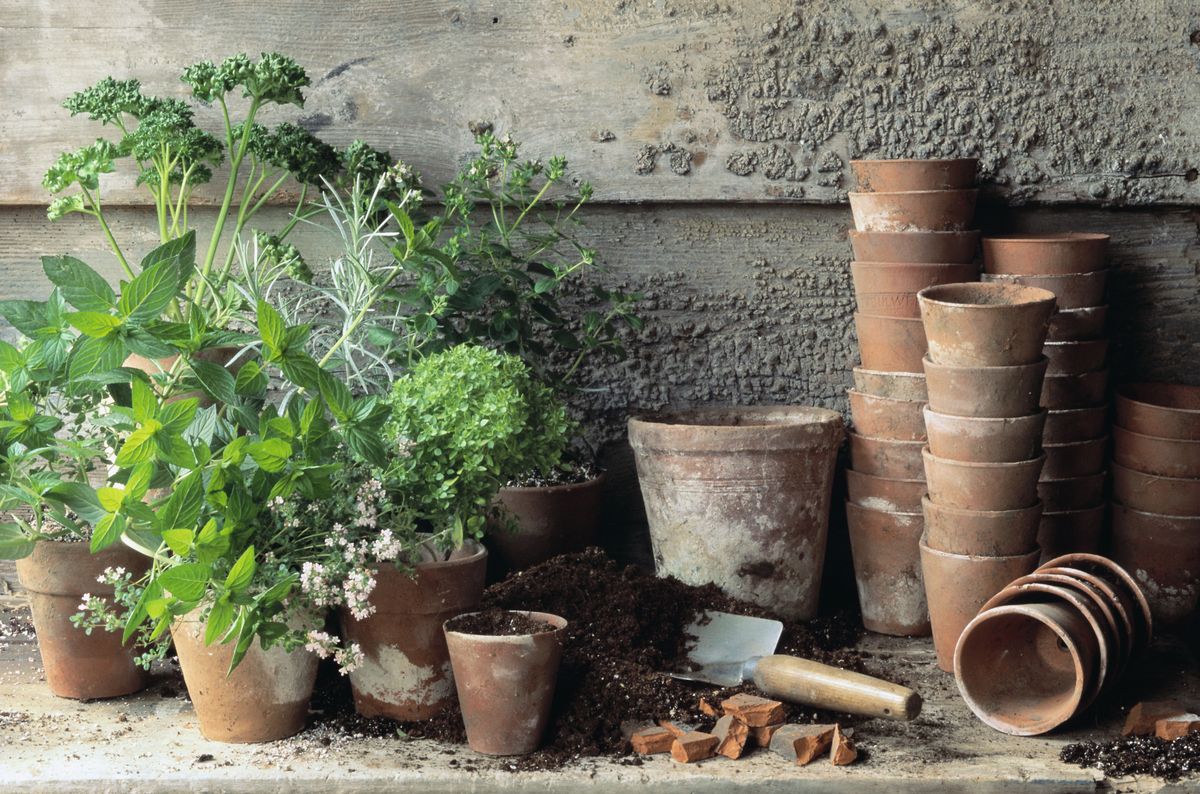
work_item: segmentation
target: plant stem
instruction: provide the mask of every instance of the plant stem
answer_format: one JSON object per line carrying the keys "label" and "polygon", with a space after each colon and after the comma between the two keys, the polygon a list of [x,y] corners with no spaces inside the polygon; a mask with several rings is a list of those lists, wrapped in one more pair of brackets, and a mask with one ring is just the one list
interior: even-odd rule
{"label": "plant stem", "polygon": [[94,196],[85,188],[80,188],[88,200],[110,246],[116,255],[125,273],[132,279],[135,275],[114,236],[102,212],[98,196]]}

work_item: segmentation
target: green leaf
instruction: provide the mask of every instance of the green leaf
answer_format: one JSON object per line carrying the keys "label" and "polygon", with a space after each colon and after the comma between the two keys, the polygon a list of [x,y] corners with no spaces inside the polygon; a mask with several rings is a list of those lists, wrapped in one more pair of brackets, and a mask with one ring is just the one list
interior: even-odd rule
{"label": "green leaf", "polygon": [[0,371],[11,374],[25,365],[25,359],[21,352],[17,350],[14,346],[0,339]]}
{"label": "green leaf", "polygon": [[122,505],[125,495],[125,491],[121,489],[108,487],[96,488],[96,495],[102,507],[110,513],[115,513],[119,511]]}
{"label": "green leaf", "polygon": [[67,313],[66,318],[71,325],[87,336],[101,338],[109,335],[122,326],[122,321],[118,318],[106,313],[87,311]]}
{"label": "green leaf", "polygon": [[48,279],[59,288],[66,301],[82,312],[94,312],[107,313],[114,307],[116,300],[115,294],[108,282],[93,269],[81,260],[68,256],[50,257],[42,257],[43,269]]}
{"label": "green leaf", "polygon": [[260,396],[266,391],[268,384],[268,379],[257,362],[252,360],[246,362],[239,370],[235,380],[235,390],[237,394],[245,396]]}
{"label": "green leaf", "polygon": [[95,524],[91,540],[90,551],[94,554],[110,546],[118,540],[125,528],[125,517],[118,513],[110,513]]}
{"label": "green leaf", "polygon": [[189,473],[176,483],[169,498],[159,510],[160,525],[164,530],[193,527],[198,519],[203,505],[203,470],[196,470]]}
{"label": "green leaf", "polygon": [[209,613],[205,630],[205,644],[210,645],[223,638],[225,634],[232,624],[235,612],[235,607],[223,598],[215,603]]}
{"label": "green leaf", "polygon": [[128,332],[124,338],[129,350],[134,353],[150,359],[166,358],[178,354],[178,349],[157,336],[140,328],[128,329]]}
{"label": "green leaf", "polygon": [[197,398],[187,398],[168,403],[162,407],[158,414],[158,418],[167,433],[178,435],[188,428],[197,413],[199,402]]}
{"label": "green leaf", "polygon": [[158,400],[153,388],[143,380],[135,380],[131,385],[131,403],[134,420],[140,424],[156,417]]}
{"label": "green leaf", "polygon": [[185,601],[198,601],[203,597],[208,583],[208,567],[199,563],[185,563],[165,569],[158,577],[158,581],[162,588],[178,599]]}
{"label": "green leaf", "polygon": [[19,525],[11,523],[2,523],[0,527],[0,559],[9,560],[15,560],[25,558],[33,552],[35,542],[26,535]]}
{"label": "green leaf", "polygon": [[160,423],[156,420],[150,419],[136,430],[127,438],[116,458],[116,465],[125,468],[153,459],[155,447],[153,443],[156,435],[161,428]]}
{"label": "green leaf", "polygon": [[235,593],[239,593],[245,590],[250,584],[256,571],[255,552],[254,545],[248,546],[231,568],[226,578],[225,585],[227,589]]}
{"label": "green leaf", "polygon": [[148,609],[148,604],[159,599],[162,595],[162,587],[156,579],[150,579],[134,607],[128,615],[122,637],[122,644],[128,643],[137,630],[146,620],[149,616]]}
{"label": "green leaf", "polygon": [[0,304],[0,314],[14,327],[27,337],[34,338],[50,325],[47,313],[47,304],[43,302],[38,302],[26,300],[2,300]]}
{"label": "green leaf", "polygon": [[194,531],[187,529],[178,529],[173,529],[165,530],[161,533],[163,541],[168,545],[172,552],[179,556],[184,556],[188,554],[195,536]]}
{"label": "green leaf", "polygon": [[259,332],[265,344],[274,351],[282,350],[285,339],[286,329],[283,319],[271,305],[264,301],[260,300],[257,306],[257,321]]}
{"label": "green leaf", "polygon": [[171,432],[161,432],[155,435],[154,443],[158,450],[160,458],[173,465],[183,468],[193,468],[196,464],[196,457],[193,450],[180,434]]}
{"label": "green leaf", "polygon": [[279,438],[271,438],[250,443],[247,450],[250,455],[260,467],[267,472],[278,472],[284,468],[293,451],[291,445]]}
{"label": "green leaf", "polygon": [[255,634],[255,622],[247,618],[248,611],[246,607],[241,607],[237,620],[236,642],[227,673],[231,673],[243,659],[253,641]]}
{"label": "green leaf", "polygon": [[224,403],[230,403],[236,399],[235,382],[233,377],[225,367],[215,363],[192,358],[189,362],[193,372],[200,382],[206,393],[218,401]]}
{"label": "green leaf", "polygon": [[121,316],[134,321],[144,322],[157,318],[177,294],[179,285],[178,269],[175,261],[171,259],[157,262],[139,274],[128,284],[124,287],[117,306]]}
{"label": "green leaf", "polygon": [[149,489],[150,484],[153,477],[155,468],[153,463],[147,462],[135,466],[126,483],[126,496],[133,500],[141,500]]}
{"label": "green leaf", "polygon": [[190,276],[195,264],[195,230],[189,230],[185,235],[169,241],[150,251],[141,261],[139,269],[143,271],[161,262],[173,263],[179,269],[180,279],[179,289],[183,288]]}
{"label": "green leaf", "polygon": [[74,380],[81,379],[91,374],[116,369],[124,360],[126,352],[120,339],[115,334],[102,337],[81,336],[74,345],[69,360],[69,379]]}
{"label": "green leaf", "polygon": [[384,466],[387,462],[387,457],[381,434],[377,432],[366,431],[356,426],[350,426],[343,429],[344,437],[352,452],[368,463],[378,466]]}
{"label": "green leaf", "polygon": [[337,377],[322,369],[320,377],[320,388],[321,394],[335,417],[340,422],[346,422],[352,417],[354,403],[353,398],[347,386]]}
{"label": "green leaf", "polygon": [[90,485],[80,482],[69,481],[60,483],[49,490],[45,496],[50,499],[63,503],[88,523],[95,524],[105,517],[107,513],[100,504],[95,491]]}
{"label": "green leaf", "polygon": [[310,389],[317,389],[321,371],[316,362],[311,356],[302,351],[289,351],[283,360],[279,362],[279,366],[284,375],[294,384],[303,388]]}

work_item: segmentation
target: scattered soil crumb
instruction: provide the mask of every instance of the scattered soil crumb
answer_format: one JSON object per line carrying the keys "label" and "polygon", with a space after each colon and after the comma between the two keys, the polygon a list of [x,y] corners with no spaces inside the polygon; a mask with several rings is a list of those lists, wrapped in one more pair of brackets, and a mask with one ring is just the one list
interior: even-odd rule
{"label": "scattered soil crumb", "polygon": [[1109,778],[1119,778],[1137,775],[1149,775],[1167,780],[1174,780],[1200,773],[1200,734],[1192,734],[1172,741],[1168,741],[1150,736],[1128,736],[1100,742],[1081,742],[1068,745],[1061,751],[1060,757],[1063,762],[1101,769]]}

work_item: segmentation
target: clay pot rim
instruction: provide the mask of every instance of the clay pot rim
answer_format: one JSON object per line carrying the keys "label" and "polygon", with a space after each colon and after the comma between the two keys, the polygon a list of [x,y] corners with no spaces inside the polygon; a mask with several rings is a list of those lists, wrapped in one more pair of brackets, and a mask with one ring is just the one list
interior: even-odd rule
{"label": "clay pot rim", "polygon": [[1013,561],[1037,557],[1041,553],[1040,548],[1036,546],[1032,551],[1023,554],[1000,556],[978,555],[966,555],[943,551],[929,546],[926,542],[924,533],[918,542],[921,550],[940,557],[966,561],[989,561],[993,562],[1008,561]]}
{"label": "clay pot rim", "polygon": [[1033,511],[1042,511],[1042,502],[1039,498],[1035,504],[1028,507],[1005,510],[978,510],[954,507],[938,504],[931,501],[928,494],[922,497],[923,508],[927,505],[950,514],[966,517],[980,517],[1000,519],[1011,517],[1015,518],[1019,514],[1027,514]]}
{"label": "clay pot rim", "polygon": [[1101,504],[1092,507],[1069,510],[1043,512],[1043,517],[1054,517],[1068,515],[1075,515],[1100,512],[1104,511],[1108,505],[1103,501]]}
{"label": "clay pot rim", "polygon": [[1063,554],[1042,564],[1039,569],[1056,567],[1080,569],[1085,573],[1091,572],[1072,563],[1082,562],[1103,568],[1120,580],[1140,609],[1145,636],[1143,648],[1148,647],[1153,637],[1153,618],[1149,603],[1144,593],[1133,577],[1121,566],[1109,558],[1100,555],[1083,552]]}
{"label": "clay pot rim", "polygon": [[910,191],[850,191],[846,194],[851,198],[868,197],[881,197],[904,196],[921,197],[934,195],[959,194],[965,198],[967,194],[978,195],[979,188],[958,188],[956,189],[937,189]]}
{"label": "clay pot rim", "polygon": [[847,394],[862,398],[869,402],[873,401],[897,403],[906,405],[904,407],[911,407],[914,405],[927,405],[927,400],[905,400],[896,398],[870,394],[859,390],[852,386],[847,388]]}
{"label": "clay pot rim", "polygon": [[1085,475],[1076,477],[1054,478],[1050,478],[1039,480],[1040,483],[1055,484],[1069,482],[1075,482],[1085,480],[1093,480],[1106,478],[1108,473],[1106,470],[1095,474]]}
{"label": "clay pot rim", "polygon": [[1044,463],[1046,456],[1044,452],[1037,457],[1020,461],[1004,462],[980,462],[962,461],[938,457],[932,453],[926,444],[922,451],[923,455],[939,463],[968,468],[986,468],[990,469],[1003,468],[1027,467],[1040,462]]}
{"label": "clay pot rim", "polygon": [[1150,382],[1132,382],[1119,385],[1116,390],[1116,400],[1141,409],[1164,413],[1175,418],[1193,419],[1200,422],[1200,408],[1187,408],[1146,399],[1143,391],[1161,389],[1161,394],[1168,395],[1183,390],[1193,390],[1200,394],[1200,387],[1183,384],[1174,384]]}
{"label": "clay pot rim", "polygon": [[903,483],[914,485],[918,483],[922,485],[926,484],[925,480],[902,478],[886,477],[878,475],[870,474],[850,468],[846,468],[845,471],[856,476],[870,480]]}
{"label": "clay pot rim", "polygon": [[520,492],[524,493],[541,492],[552,492],[565,493],[571,490],[582,489],[593,487],[605,481],[607,472],[601,469],[595,476],[581,482],[556,484],[543,486],[502,486],[499,492]]}
{"label": "clay pot rim", "polygon": [[[1095,306],[1075,308],[1076,309],[1062,309],[1057,311],[1051,318],[1052,323],[1058,316],[1067,315],[1069,320],[1073,317],[1086,318],[1106,313],[1109,307],[1109,303]],[[1093,340],[1055,340],[1056,342],[1071,341],[1095,341]]]}
{"label": "clay pot rim", "polygon": [[[854,312],[854,319],[856,320],[861,317],[876,320],[895,322],[923,324],[921,318],[895,317],[884,315],[876,315],[859,312]],[[881,372],[876,369],[875,372]]]}
{"label": "clay pot rim", "polygon": [[[1042,288],[1016,284],[998,284],[977,281],[938,285],[927,287],[918,292],[918,301],[949,309],[966,309],[984,311],[999,311],[1050,304],[1057,300],[1055,294]],[[962,293],[966,299],[974,293],[982,296],[1009,293],[1014,299],[1001,302],[987,303],[967,299],[955,300],[950,297],[957,293]]]}
{"label": "clay pot rim", "polygon": [[964,235],[972,235],[978,238],[981,234],[981,231],[977,229],[965,230],[933,230],[925,231],[921,230],[901,231],[861,230],[851,228],[847,231],[851,237],[861,235],[945,235],[949,236]]}
{"label": "clay pot rim", "polygon": [[[821,426],[841,427],[843,418],[839,412],[815,406],[779,405],[762,405],[758,406],[710,406],[669,410],[630,417],[628,421],[630,429],[636,428],[645,431],[660,427],[700,429],[706,432],[735,434],[739,432],[759,431],[765,428],[805,428]],[[780,421],[759,421],[734,423],[693,421],[704,417],[734,416],[747,419],[763,417],[777,417]]]}
{"label": "clay pot rim", "polygon": [[1172,523],[1191,526],[1177,526],[1172,528],[1182,532],[1193,532],[1200,531],[1200,516],[1183,516],[1158,513],[1132,508],[1112,498],[1111,503],[1114,508],[1126,512],[1148,517],[1152,520],[1161,519]]}
{"label": "clay pot rim", "polygon": [[1048,414],[1048,410],[1043,408],[1032,414],[1008,417],[985,417],[963,416],[942,413],[934,410],[927,404],[923,412],[942,419],[947,419],[956,422],[962,421],[972,424],[978,424],[995,423],[1010,424],[1020,420],[1032,421]]}
{"label": "clay pot rim", "polygon": [[929,268],[943,269],[968,268],[977,270],[978,266],[973,263],[937,263],[915,262],[884,262],[874,261],[852,260],[850,264],[852,268],[857,267],[866,267],[872,269],[906,269]]}
{"label": "clay pot rim", "polygon": [[1021,283],[1025,280],[1033,280],[1037,281],[1048,280],[1052,281],[1067,280],[1107,280],[1109,271],[1107,269],[1099,270],[1068,273],[1040,273],[1034,274],[1012,273],[999,273],[987,272],[981,273],[981,280],[986,282]]}
{"label": "clay pot rim", "polygon": [[978,163],[979,158],[971,157],[963,157],[959,158],[887,158],[865,159],[850,159],[851,165],[864,164],[889,164],[893,163],[906,164],[955,164]]}
{"label": "clay pot rim", "polygon": [[526,634],[501,635],[475,634],[450,629],[448,624],[458,619],[468,615],[480,614],[479,610],[454,616],[443,623],[443,632],[448,635],[452,634],[462,637],[469,638],[474,642],[504,642],[508,643],[525,640],[527,638],[561,634],[568,624],[567,620],[556,614],[529,610],[514,610],[510,609],[501,611],[522,615],[532,620],[541,621],[550,627],[545,630]]}
{"label": "clay pot rim", "polygon": [[1164,481],[1170,485],[1177,487],[1200,487],[1200,478],[1174,477],[1155,474],[1141,471],[1118,463],[1114,460],[1109,462],[1114,474],[1119,470],[1130,474],[1137,478],[1151,480],[1156,482],[1160,481]]}
{"label": "clay pot rim", "polygon": [[[912,441],[892,439],[874,436],[869,436],[858,433],[853,430],[848,430],[847,435],[852,438],[863,439],[873,443],[878,443],[886,445],[902,445],[910,447],[915,446],[925,446],[927,442],[923,440]],[[884,479],[902,479],[900,478],[881,478]]]}
{"label": "clay pot rim", "polygon": [[865,506],[854,502],[846,498],[845,503],[847,509],[854,508],[855,510],[891,516],[899,516],[912,519],[918,519],[923,518],[923,513],[919,512],[908,512],[902,511],[882,510]]}
{"label": "clay pot rim", "polygon": [[488,553],[486,548],[483,544],[473,540],[468,540],[464,542],[463,549],[469,544],[477,545],[477,549],[472,553],[466,556],[444,560],[431,560],[415,563],[412,567],[416,569],[441,568],[462,567],[478,562],[481,557],[486,557]]}
{"label": "clay pot rim", "polygon": [[1050,242],[1056,243],[1067,242],[1107,241],[1112,238],[1109,234],[1090,232],[1060,232],[1058,233],[1018,233],[995,235],[988,235],[983,237],[983,241],[997,241],[1007,243],[1035,243],[1040,244]]}
{"label": "clay pot rim", "polygon": [[[1094,446],[1106,443],[1109,439],[1108,434],[1097,438],[1078,441],[1043,444],[1043,449],[1049,448],[1056,449],[1071,447],[1080,448],[1086,446]],[[1070,478],[1058,478],[1061,479],[1072,479]]]}
{"label": "clay pot rim", "polygon": [[1032,369],[1048,366],[1049,360],[1044,354],[1036,361],[1026,364],[1004,365],[971,366],[940,364],[932,361],[927,353],[923,359],[923,364],[928,367],[939,368],[945,370],[995,372],[999,370],[1014,370],[1019,368]]}
{"label": "clay pot rim", "polygon": [[1196,445],[1200,448],[1200,439],[1189,439],[1155,436],[1136,432],[1115,424],[1113,426],[1114,431],[1118,431],[1122,434],[1132,436],[1143,439],[1147,439],[1152,443],[1162,443],[1188,445]]}

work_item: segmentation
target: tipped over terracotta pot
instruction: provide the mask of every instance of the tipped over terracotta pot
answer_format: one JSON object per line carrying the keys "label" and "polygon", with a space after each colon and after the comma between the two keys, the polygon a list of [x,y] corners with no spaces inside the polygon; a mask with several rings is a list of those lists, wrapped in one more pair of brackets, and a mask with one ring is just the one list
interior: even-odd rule
{"label": "tipped over terracotta pot", "polygon": [[972,264],[906,264],[859,262],[850,263],[858,311],[865,314],[879,316],[919,318],[920,314],[916,294],[928,286],[977,280],[978,274],[976,267]]}
{"label": "tipped over terracotta pot", "polygon": [[963,231],[969,228],[973,219],[978,191],[974,189],[859,193],[850,191],[849,199],[856,228],[861,231],[907,232],[920,231]]}
{"label": "tipped over terracotta pot", "polygon": [[1149,436],[1187,440],[1200,440],[1200,387],[1177,384],[1155,383],[1131,383],[1122,385],[1117,389],[1116,404],[1116,423],[1129,431]]}
{"label": "tipped over terracotta pot", "polygon": [[867,474],[847,468],[846,473],[849,499],[852,503],[877,511],[897,513],[921,513],[921,501],[926,491],[926,482],[922,479],[899,479],[879,477]]}
{"label": "tipped over terracotta pot", "polygon": [[1032,364],[1000,367],[951,366],[933,362],[927,355],[922,361],[925,374],[929,408],[945,415],[996,418],[1033,415],[1040,412],[1039,401],[1047,363],[1044,357]]}
{"label": "tipped over terracotta pot", "polygon": [[924,402],[897,400],[869,395],[850,389],[848,393],[854,428],[857,433],[863,436],[906,441],[924,441],[926,434],[922,413]]}
{"label": "tipped over terracotta pot", "polygon": [[1070,310],[1101,305],[1105,303],[1105,292],[1108,276],[1108,270],[1100,270],[1090,273],[1080,273],[1045,275],[1026,275],[985,273],[981,275],[981,280],[986,281],[1019,284],[1045,289],[1055,294],[1058,310]]}
{"label": "tipped over terracotta pot", "polygon": [[849,235],[855,258],[860,261],[902,263],[969,263],[974,261],[979,244],[980,231],[923,232],[919,231],[901,232],[867,231],[850,230]]}
{"label": "tipped over terracotta pot", "polygon": [[924,421],[931,454],[944,459],[974,462],[1016,462],[1036,458],[1041,452],[1042,429],[1045,418],[1045,411],[1026,416],[1003,418],[964,417],[942,414],[926,407],[924,411]]}
{"label": "tipped over terracotta pot", "polygon": [[1049,560],[1040,567],[1041,571],[1063,573],[1088,582],[1109,594],[1115,604],[1119,604],[1129,624],[1129,634],[1134,644],[1132,654],[1136,656],[1149,647],[1153,637],[1153,618],[1149,602],[1141,587],[1132,575],[1113,559],[1102,555],[1082,553],[1071,553]]}
{"label": "tipped over terracotta pot", "polygon": [[926,341],[924,328],[921,319],[885,317],[855,313],[854,320],[863,367],[870,370],[900,372],[920,372],[922,359],[926,352]]}
{"label": "tipped over terracotta pot", "polygon": [[923,479],[925,471],[921,455],[923,441],[900,441],[863,436],[856,433],[849,433],[851,464],[854,470],[874,476],[898,479]]}
{"label": "tipped over terracotta pot", "polygon": [[913,373],[876,371],[860,367],[853,367],[854,388],[864,394],[897,400],[914,401],[923,403],[928,400],[924,372]]}
{"label": "tipped over terracotta pot", "polygon": [[874,510],[847,502],[847,516],[855,575],[864,626],[870,631],[895,636],[928,636],[930,629],[919,557],[918,545],[922,530],[922,517],[920,513],[899,513]]}
{"label": "tipped over terracotta pot", "polygon": [[932,548],[954,554],[997,557],[1026,554],[1035,548],[1042,507],[1040,502],[1028,508],[1000,511],[965,510],[937,504],[925,497],[923,504],[926,543]]}
{"label": "tipped over terracotta pot", "polygon": [[1029,275],[1055,275],[1087,273],[1105,269],[1109,235],[1090,233],[1068,232],[1064,233],[1042,233],[990,236],[983,239],[984,270],[989,273],[999,273]]}
{"label": "tipped over terracotta pot", "polygon": [[983,463],[948,460],[935,456],[926,448],[923,452],[925,472],[930,499],[940,505],[971,510],[1012,510],[1030,507],[1037,503],[1037,482],[1045,459],[1044,455],[1025,461],[1006,463]]}
{"label": "tipped over terracotta pot", "polygon": [[969,188],[974,184],[977,165],[977,158],[957,158],[953,159],[897,159],[853,160],[849,161],[859,190],[866,192],[879,191],[884,192],[950,190]]}
{"label": "tipped over terracotta pot", "polygon": [[940,364],[955,366],[1011,366],[1036,363],[1041,358],[1047,323],[1055,307],[1054,294],[1037,288],[995,283],[964,283],[928,287],[918,294],[928,347],[930,360]]}

